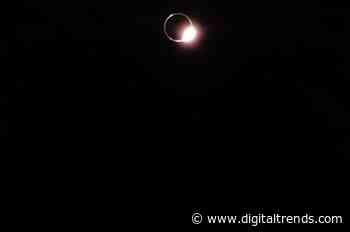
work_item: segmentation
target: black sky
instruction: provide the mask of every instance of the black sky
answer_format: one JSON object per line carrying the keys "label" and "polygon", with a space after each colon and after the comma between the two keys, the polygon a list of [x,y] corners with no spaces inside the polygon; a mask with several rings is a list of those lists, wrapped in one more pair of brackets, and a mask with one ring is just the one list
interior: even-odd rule
{"label": "black sky", "polygon": [[[79,178],[69,177],[72,188],[91,182],[110,193],[122,182],[140,188],[134,193],[150,194],[149,182],[166,177],[175,181],[161,181],[160,188],[168,182],[183,194],[218,192],[229,182],[232,192],[243,195],[246,188],[256,188],[249,193],[256,196],[256,191],[277,190],[279,195],[294,194],[300,199],[314,187],[311,183],[319,183],[316,193],[329,189],[335,194],[347,195],[341,190],[345,185],[340,178],[345,176],[350,152],[350,61],[349,6],[316,1],[299,3],[280,1],[95,1],[74,2],[28,1],[18,5],[15,14],[0,14],[10,26],[0,34],[0,54],[3,61],[0,84],[0,135],[2,139],[14,138],[14,165],[21,170],[31,169],[27,173],[35,172],[48,183],[55,182],[46,174],[54,169],[57,180],[72,170]],[[168,14],[182,12],[190,16],[200,27],[202,35],[193,48],[173,43],[166,38],[162,30],[163,23]],[[23,182],[26,176],[18,174]],[[277,177],[284,179],[276,184]],[[265,182],[272,188],[264,188]]]}
{"label": "black sky", "polygon": [[[86,135],[93,140],[98,136],[110,138],[121,133],[132,149],[138,141],[151,149],[172,151],[197,155],[210,150],[212,154],[251,160],[269,159],[274,160],[344,160],[349,150],[350,107],[348,102],[349,76],[349,15],[347,6],[335,6],[316,1],[311,3],[257,2],[164,1],[160,3],[141,2],[119,3],[89,1],[82,3],[54,3],[35,1],[20,6],[12,18],[15,23],[15,38],[3,40],[3,53],[9,62],[13,61],[16,67],[11,70],[16,80],[21,82],[21,89],[12,84],[13,94],[2,94],[4,99],[11,95],[19,111],[13,123],[14,131],[22,132],[22,127],[28,127],[23,136],[42,133]],[[162,23],[167,16],[175,12],[184,12],[200,25],[202,36],[195,46],[190,48],[167,41],[162,31]],[[3,126],[9,118],[4,117]],[[257,153],[266,155],[262,158]]]}

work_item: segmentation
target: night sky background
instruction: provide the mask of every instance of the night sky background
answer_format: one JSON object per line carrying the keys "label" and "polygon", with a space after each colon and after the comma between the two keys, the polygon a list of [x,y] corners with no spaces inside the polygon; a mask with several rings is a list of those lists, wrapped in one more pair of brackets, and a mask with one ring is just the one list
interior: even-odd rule
{"label": "night sky background", "polygon": [[[350,21],[349,6],[332,4],[321,1],[305,1],[301,4],[281,1],[136,1],[87,1],[76,3],[41,1],[28,1],[19,5],[16,12],[6,18],[15,24],[1,40],[1,53],[4,71],[9,78],[1,78],[1,108],[12,109],[10,114],[4,113],[0,121],[2,138],[16,138],[19,149],[34,150],[36,155],[19,157],[22,162],[44,163],[48,168],[58,163],[72,167],[82,167],[116,174],[112,167],[128,167],[129,172],[137,170],[148,176],[161,176],[165,173],[182,180],[199,179],[199,188],[207,185],[208,178],[220,176],[238,178],[244,186],[247,170],[268,176],[285,176],[289,180],[303,176],[308,179],[322,173],[323,177],[342,175],[349,158],[350,134],[350,46]],[[202,36],[195,46],[189,47],[169,42],[162,31],[162,23],[168,15],[176,12],[184,12],[200,25]],[[155,174],[148,174],[155,170],[160,170]]]}

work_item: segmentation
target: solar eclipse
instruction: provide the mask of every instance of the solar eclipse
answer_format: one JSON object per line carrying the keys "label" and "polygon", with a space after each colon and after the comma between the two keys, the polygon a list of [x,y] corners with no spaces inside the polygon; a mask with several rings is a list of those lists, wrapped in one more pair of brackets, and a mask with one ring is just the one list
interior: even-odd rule
{"label": "solar eclipse", "polygon": [[[194,26],[190,17],[183,13],[176,13],[169,15],[166,19],[163,25],[163,29],[166,36],[170,41],[177,43],[190,43],[192,42],[197,38],[198,34],[197,28]],[[181,29],[182,32],[180,38],[176,38],[169,33],[168,30],[168,24],[171,19],[175,17],[182,17],[186,19],[186,23],[187,22],[185,27]]]}

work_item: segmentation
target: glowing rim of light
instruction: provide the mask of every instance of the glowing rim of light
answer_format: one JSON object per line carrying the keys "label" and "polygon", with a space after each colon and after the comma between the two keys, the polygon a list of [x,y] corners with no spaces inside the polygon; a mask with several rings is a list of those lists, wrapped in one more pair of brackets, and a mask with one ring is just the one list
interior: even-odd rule
{"label": "glowing rim of light", "polygon": [[183,13],[172,13],[174,14],[170,14],[166,19],[163,25],[164,32],[168,39],[174,42],[179,43],[188,43],[194,41],[192,40],[188,41],[181,39],[175,39],[170,36],[167,31],[167,24],[170,19],[175,16],[181,16],[185,17],[189,24],[189,27],[193,27],[195,30],[195,28],[190,18],[190,17]]}
{"label": "glowing rim of light", "polygon": [[184,29],[182,36],[183,43],[184,42],[188,43],[194,41],[197,36],[197,31],[195,27],[193,26],[188,26],[188,27]]}

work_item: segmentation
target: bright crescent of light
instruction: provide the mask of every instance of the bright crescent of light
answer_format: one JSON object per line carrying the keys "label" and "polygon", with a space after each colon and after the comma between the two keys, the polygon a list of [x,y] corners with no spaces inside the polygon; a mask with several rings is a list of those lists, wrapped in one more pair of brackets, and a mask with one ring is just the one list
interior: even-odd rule
{"label": "bright crescent of light", "polygon": [[190,26],[188,26],[184,31],[182,37],[182,41],[185,42],[190,42],[194,40],[196,38],[197,32],[195,28],[196,27]]}
{"label": "bright crescent of light", "polygon": [[[179,43],[185,43],[190,42],[194,40],[197,34],[197,32],[190,18],[186,15],[182,13],[175,13],[168,16],[163,25],[164,32],[168,39],[174,42]],[[181,39],[175,39],[170,36],[167,31],[167,24],[170,19],[175,16],[181,16],[185,17],[189,24],[189,25],[184,31]]]}

